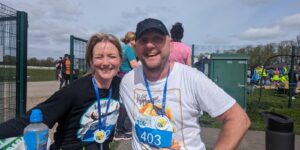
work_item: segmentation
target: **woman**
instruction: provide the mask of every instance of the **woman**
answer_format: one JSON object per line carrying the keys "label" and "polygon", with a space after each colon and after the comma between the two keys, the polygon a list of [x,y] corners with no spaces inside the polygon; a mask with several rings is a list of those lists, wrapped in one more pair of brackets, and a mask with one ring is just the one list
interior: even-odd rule
{"label": "woman", "polygon": [[138,64],[135,53],[133,47],[135,43],[135,33],[130,31],[131,32],[127,32],[124,38],[121,39],[121,41],[125,44],[122,46],[123,56],[122,63],[120,67],[120,72],[119,70],[118,76],[122,78],[124,75],[130,71],[138,66]]}
{"label": "woman", "polygon": [[[53,127],[55,123],[59,123],[54,136],[54,143],[52,144],[50,149],[56,150],[59,149],[68,149],[72,150],[81,149],[91,150],[98,149],[103,145],[102,149],[108,149],[114,132],[113,131],[118,117],[119,105],[119,87],[120,79],[116,75],[121,64],[122,52],[120,44],[117,38],[110,34],[97,33],[91,37],[88,42],[86,52],[86,62],[90,69],[87,75],[73,82],[67,87],[57,92],[44,102],[34,107],[41,109],[44,117],[43,121],[49,128]],[[21,136],[26,125],[29,125],[28,118],[30,110],[24,118],[16,118],[0,124],[0,139],[12,137]],[[97,144],[97,136],[93,136],[101,131],[104,131],[106,135],[105,141],[101,144]],[[98,108],[99,103],[101,107]],[[101,112],[100,116],[98,112]]]}
{"label": "woman", "polygon": [[184,29],[181,23],[177,23],[173,25],[171,30],[170,30],[172,41],[170,44],[170,48],[171,48],[170,52],[169,61],[172,62],[177,62],[191,66],[192,64],[191,57],[192,59],[191,52],[191,47],[182,42],[181,41],[183,37]]}

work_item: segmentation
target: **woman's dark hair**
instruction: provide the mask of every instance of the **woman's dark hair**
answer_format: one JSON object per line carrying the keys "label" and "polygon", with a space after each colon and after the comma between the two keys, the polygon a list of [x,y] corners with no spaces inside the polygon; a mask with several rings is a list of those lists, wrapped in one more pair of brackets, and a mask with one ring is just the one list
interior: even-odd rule
{"label": "woman's dark hair", "polygon": [[177,42],[181,42],[182,37],[183,39],[183,34],[184,30],[182,26],[182,23],[176,22],[178,23],[175,23],[172,27],[172,28],[170,32],[171,32],[171,36],[172,40]]}

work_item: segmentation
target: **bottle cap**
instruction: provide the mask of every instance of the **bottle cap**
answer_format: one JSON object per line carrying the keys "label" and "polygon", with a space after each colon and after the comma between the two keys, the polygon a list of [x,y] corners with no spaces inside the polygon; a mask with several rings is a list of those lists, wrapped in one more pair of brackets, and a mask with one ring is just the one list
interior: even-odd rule
{"label": "bottle cap", "polygon": [[30,121],[31,123],[42,122],[43,120],[42,113],[40,109],[33,109],[30,116]]}

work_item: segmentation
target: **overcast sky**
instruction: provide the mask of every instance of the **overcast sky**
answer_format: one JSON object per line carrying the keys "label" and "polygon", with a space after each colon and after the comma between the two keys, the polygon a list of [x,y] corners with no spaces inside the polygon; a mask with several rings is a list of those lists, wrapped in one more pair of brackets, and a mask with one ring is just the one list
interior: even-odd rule
{"label": "overcast sky", "polygon": [[128,31],[135,31],[136,23],[148,17],[159,19],[163,21],[169,30],[175,22],[182,22],[185,29],[183,41],[188,44],[205,45],[250,45],[264,44],[286,40],[294,40],[300,32],[300,0],[0,0],[1,3],[20,11],[24,11],[28,13],[29,26],[28,33],[28,58],[34,57],[41,58],[52,57],[56,59],[66,53],[69,53],[69,47],[70,34],[87,40],[93,33],[100,32],[111,33],[120,38]]}

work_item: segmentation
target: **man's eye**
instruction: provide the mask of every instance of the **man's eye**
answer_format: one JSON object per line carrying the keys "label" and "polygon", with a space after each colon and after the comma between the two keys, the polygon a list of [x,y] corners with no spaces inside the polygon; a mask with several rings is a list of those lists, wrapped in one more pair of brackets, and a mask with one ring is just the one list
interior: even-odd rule
{"label": "man's eye", "polygon": [[145,38],[143,38],[138,41],[142,44],[147,44],[148,40]]}
{"label": "man's eye", "polygon": [[153,43],[158,44],[162,43],[164,39],[162,37],[158,36],[154,36],[152,39]]}
{"label": "man's eye", "polygon": [[162,42],[164,40],[160,37],[158,36],[154,36],[156,37],[152,37],[154,38],[152,39],[154,43],[156,43],[157,44]]}

